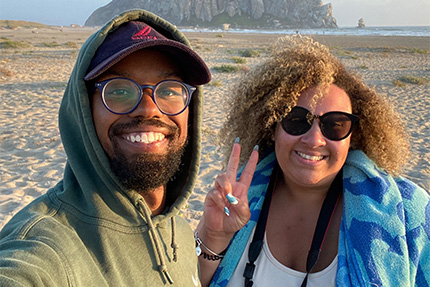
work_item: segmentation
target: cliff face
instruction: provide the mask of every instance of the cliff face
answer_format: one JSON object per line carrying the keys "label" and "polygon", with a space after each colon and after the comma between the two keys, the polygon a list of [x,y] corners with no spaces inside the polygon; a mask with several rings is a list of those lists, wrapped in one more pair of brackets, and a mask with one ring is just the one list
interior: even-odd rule
{"label": "cliff face", "polygon": [[231,27],[252,28],[323,28],[327,27],[332,28],[337,28],[336,20],[333,16],[331,3],[323,5],[321,0],[112,0],[109,4],[94,11],[90,17],[86,21],[85,26],[101,26],[113,17],[123,11],[135,8],[142,8],[160,16],[172,23],[176,25],[196,25],[212,27],[226,23],[231,24]]}

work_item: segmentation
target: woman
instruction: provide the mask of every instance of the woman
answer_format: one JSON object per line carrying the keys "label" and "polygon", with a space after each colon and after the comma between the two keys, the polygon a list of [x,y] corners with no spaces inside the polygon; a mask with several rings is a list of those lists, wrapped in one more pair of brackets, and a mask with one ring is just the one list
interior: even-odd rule
{"label": "woman", "polygon": [[[220,134],[226,155],[232,150],[225,174],[218,175],[213,189],[207,194],[203,215],[195,234],[199,259],[202,285],[216,286],[384,286],[428,286],[430,282],[430,210],[429,195],[415,184],[399,176],[400,167],[406,162],[409,151],[408,136],[400,119],[387,100],[365,85],[360,78],[352,74],[323,46],[307,38],[288,37],[278,40],[268,61],[246,75],[235,90],[227,120]],[[245,163],[249,154],[249,160],[237,178],[238,165]]]}

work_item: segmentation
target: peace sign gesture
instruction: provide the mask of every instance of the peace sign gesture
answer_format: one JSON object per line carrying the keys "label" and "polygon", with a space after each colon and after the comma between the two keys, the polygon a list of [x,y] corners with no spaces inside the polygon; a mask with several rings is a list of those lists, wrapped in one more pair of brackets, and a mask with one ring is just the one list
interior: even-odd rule
{"label": "peace sign gesture", "polygon": [[241,148],[239,142],[234,143],[227,167],[226,172],[221,174],[216,178],[214,188],[207,193],[204,208],[203,220],[206,228],[212,233],[218,233],[218,236],[226,235],[231,238],[233,234],[244,226],[248,221],[250,217],[250,212],[248,202],[247,193],[252,180],[253,176],[258,160],[258,152],[256,147],[252,153],[239,179],[237,181],[237,174],[240,158],[240,152]]}
{"label": "peace sign gesture", "polygon": [[[258,152],[256,147],[252,153],[239,179],[237,181],[237,172],[240,160],[240,145],[236,139],[231,153],[227,167],[226,172],[221,174],[216,178],[214,186],[208,193],[205,200],[204,209],[204,213],[196,229],[199,241],[204,247],[206,252],[218,254],[225,250],[234,234],[236,232],[246,225],[250,217],[250,211],[248,203],[247,193],[255,171],[258,160]],[[208,286],[215,271],[220,261],[204,260],[203,256],[199,256],[200,272],[200,279],[203,286]]]}

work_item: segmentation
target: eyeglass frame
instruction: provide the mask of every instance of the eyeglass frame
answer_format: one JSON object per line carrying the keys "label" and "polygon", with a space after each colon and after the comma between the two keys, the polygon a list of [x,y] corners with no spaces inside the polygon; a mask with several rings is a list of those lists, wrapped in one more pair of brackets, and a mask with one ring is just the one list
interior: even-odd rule
{"label": "eyeglass frame", "polygon": [[[325,113],[322,115],[316,115],[314,114],[310,111],[305,108],[298,106],[296,106],[292,108],[290,112],[295,108],[298,108],[307,111],[306,118],[307,121],[309,125],[309,127],[304,133],[295,135],[288,132],[284,126],[284,120],[287,118],[288,114],[281,121],[281,126],[284,131],[288,134],[294,136],[298,136],[306,134],[312,127],[313,121],[316,119],[320,120],[319,121],[319,127],[322,135],[329,140],[334,141],[339,141],[343,140],[349,136],[352,132],[355,127],[355,125],[359,122],[359,118],[358,115],[348,113],[340,111],[332,111]],[[328,137],[325,135],[321,126],[322,124],[320,118],[322,118],[330,114],[336,114],[341,114],[346,116],[350,119],[351,123],[351,127],[346,135],[339,139],[332,139]]]}
{"label": "eyeglass frame", "polygon": [[[116,77],[94,83],[94,89],[99,89],[101,98],[104,105],[107,110],[115,114],[120,115],[126,115],[132,113],[138,107],[141,102],[143,97],[143,93],[144,89],[151,89],[151,98],[154,103],[160,112],[168,116],[175,116],[180,114],[185,111],[185,110],[189,105],[191,101],[192,95],[197,89],[197,88],[193,86],[178,80],[170,79],[163,80],[154,85],[140,85],[135,81],[131,79],[123,77]],[[135,105],[131,110],[127,112],[121,113],[116,112],[109,108],[105,101],[104,94],[104,89],[107,84],[113,80],[127,80],[133,83],[138,87],[140,91],[138,100]],[[186,89],[189,95],[186,103],[185,104],[183,109],[177,113],[167,113],[161,110],[156,101],[155,98],[154,92],[157,87],[164,82],[177,82],[183,85]]]}

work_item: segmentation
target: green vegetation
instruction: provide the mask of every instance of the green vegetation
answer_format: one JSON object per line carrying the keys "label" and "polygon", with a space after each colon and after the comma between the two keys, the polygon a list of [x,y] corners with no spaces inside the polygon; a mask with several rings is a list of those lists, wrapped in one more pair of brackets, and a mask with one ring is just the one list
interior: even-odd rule
{"label": "green vegetation", "polygon": [[76,50],[72,51],[70,53],[71,58],[72,57],[77,57],[79,52]]}
{"label": "green vegetation", "polygon": [[370,48],[370,51],[373,52],[386,53],[395,52],[396,50],[396,48],[386,47],[380,47],[378,48]]}
{"label": "green vegetation", "polygon": [[249,49],[245,50],[239,50],[238,53],[243,57],[259,57],[260,55],[260,51],[256,50]]}
{"label": "green vegetation", "polygon": [[342,50],[338,50],[335,52],[337,56],[342,57],[344,57],[356,60],[360,58],[354,54],[354,52],[347,50],[340,49]]}
{"label": "green vegetation", "polygon": [[48,47],[52,48],[60,46],[61,45],[54,41],[49,43],[46,42],[39,44],[43,47]]}
{"label": "green vegetation", "polygon": [[410,49],[409,51],[410,53],[419,54],[429,54],[429,50],[425,50],[413,48],[414,49]]}
{"label": "green vegetation", "polygon": [[2,39],[0,42],[0,49],[17,49],[29,47],[30,45],[24,42],[20,41],[15,41],[9,40],[6,38],[2,38]]}
{"label": "green vegetation", "polygon": [[232,57],[231,59],[234,63],[239,64],[244,64],[246,63],[246,59],[239,57]]}
{"label": "green vegetation", "polygon": [[68,48],[72,48],[79,49],[79,45],[78,44],[74,42],[69,41],[65,43],[64,42],[63,46]]}
{"label": "green vegetation", "polygon": [[50,26],[43,24],[35,22],[22,21],[6,20],[0,20],[0,28],[13,29],[17,29],[18,27],[29,28],[49,28]]}
{"label": "green vegetation", "polygon": [[394,80],[393,83],[396,87],[404,87],[405,85],[405,83],[404,83],[399,80]]}
{"label": "green vegetation", "polygon": [[51,48],[60,47],[68,48],[79,49],[79,45],[77,43],[69,41],[65,43],[61,44],[56,42],[57,41],[52,41],[54,42],[45,42],[40,44],[41,47],[47,47]]}
{"label": "green vegetation", "polygon": [[222,64],[224,65],[218,66],[213,67],[214,70],[218,72],[225,73],[233,73],[239,71],[240,68],[238,66],[232,65]]}
{"label": "green vegetation", "polygon": [[397,79],[399,81],[403,83],[410,84],[422,85],[430,83],[430,79],[422,77],[406,75],[407,76],[402,76]]}
{"label": "green vegetation", "polygon": [[215,35],[215,37],[222,38],[223,38],[223,34],[219,33]]}

